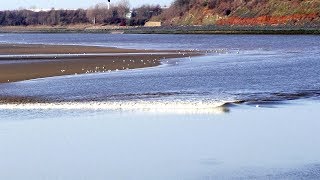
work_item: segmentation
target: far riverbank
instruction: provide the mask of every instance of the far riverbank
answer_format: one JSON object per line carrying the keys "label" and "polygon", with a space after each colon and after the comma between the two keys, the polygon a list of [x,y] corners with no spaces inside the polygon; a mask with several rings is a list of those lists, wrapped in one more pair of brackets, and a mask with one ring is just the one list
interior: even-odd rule
{"label": "far riverbank", "polygon": [[119,34],[315,34],[320,35],[320,27],[316,26],[289,26],[285,25],[281,26],[220,26],[215,25],[195,26],[171,26],[149,27],[138,27],[116,26],[107,26],[99,25],[95,26],[91,25],[73,25],[69,26],[4,26],[0,27],[0,33],[96,33]]}

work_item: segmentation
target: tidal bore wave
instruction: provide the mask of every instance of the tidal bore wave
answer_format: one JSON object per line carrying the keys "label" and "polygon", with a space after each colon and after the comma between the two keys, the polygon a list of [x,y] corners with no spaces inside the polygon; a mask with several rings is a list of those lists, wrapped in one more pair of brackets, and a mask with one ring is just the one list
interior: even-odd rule
{"label": "tidal bore wave", "polygon": [[0,109],[7,110],[99,110],[122,111],[147,112],[164,113],[187,114],[214,114],[225,113],[229,111],[226,105],[230,102],[220,102],[216,101],[208,102],[200,102],[178,101],[128,101],[106,102],[97,102],[63,102],[51,103],[47,102],[43,103],[4,103],[0,104]]}
{"label": "tidal bore wave", "polygon": [[[287,101],[311,98],[318,99],[320,96],[319,90],[303,90],[305,91],[291,92],[286,92],[271,93],[269,92],[233,94],[230,98],[214,99],[214,97],[210,98],[210,96],[202,96],[192,92],[186,92],[174,93],[176,92],[158,93],[130,94],[125,94],[110,96],[105,99],[103,98],[99,100],[95,99],[86,99],[70,101],[62,100],[55,100],[51,101],[40,98],[24,97],[2,97],[0,101],[0,109],[5,110],[90,110],[130,111],[135,112],[155,112],[164,113],[187,114],[215,114],[228,112],[231,107],[241,104],[259,107],[272,107],[277,105],[286,103]],[[190,96],[179,97],[181,94]],[[209,94],[201,94],[205,95]]]}

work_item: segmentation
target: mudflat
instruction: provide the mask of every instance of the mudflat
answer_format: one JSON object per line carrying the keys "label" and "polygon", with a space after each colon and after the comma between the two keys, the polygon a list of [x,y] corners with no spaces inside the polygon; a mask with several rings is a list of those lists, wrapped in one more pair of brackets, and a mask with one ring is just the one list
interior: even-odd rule
{"label": "mudflat", "polygon": [[177,58],[200,55],[200,52],[184,51],[167,51],[145,50],[125,49],[104,47],[86,46],[60,45],[47,45],[25,44],[0,44],[0,83],[6,83],[39,78],[66,75],[105,72],[109,72],[115,70],[122,70],[138,68],[150,67],[159,65],[161,59],[170,58]]}
{"label": "mudflat", "polygon": [[143,50],[129,49],[125,49],[109,47],[90,46],[68,45],[53,45],[31,44],[0,44],[0,55],[7,55],[12,54],[10,55],[25,54],[72,54],[105,53],[137,53],[158,52],[162,52],[164,51]]}

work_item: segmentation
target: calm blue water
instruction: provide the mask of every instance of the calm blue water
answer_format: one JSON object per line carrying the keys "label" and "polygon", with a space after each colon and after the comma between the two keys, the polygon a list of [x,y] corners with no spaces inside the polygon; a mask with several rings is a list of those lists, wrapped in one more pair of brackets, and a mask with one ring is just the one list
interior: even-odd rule
{"label": "calm blue water", "polygon": [[[0,103],[0,179],[12,180],[29,179],[39,180],[74,179],[147,179],[193,179],[320,179],[320,169],[319,114],[320,80],[320,36],[246,35],[116,35],[94,34],[0,34],[0,43],[28,43],[93,45],[145,49],[192,49],[209,50],[209,54],[199,57],[176,59],[164,59],[161,66],[149,68],[115,72],[45,78],[6,84],[0,84],[0,96],[10,96],[38,100],[43,103],[12,104]],[[253,106],[220,106],[230,102],[242,102]]]}
{"label": "calm blue water", "polygon": [[60,110],[0,110],[0,179],[13,180],[27,179],[40,180],[46,180],[93,179],[97,180],[114,179],[124,180],[139,179],[146,180],[153,179],[160,180],[164,179],[173,180],[244,179],[320,179],[320,149],[319,130],[320,126],[319,115],[320,103],[304,102],[298,102],[287,106],[282,106],[278,108],[234,108],[231,113],[219,115],[205,114],[184,114],[153,112],[119,112],[74,110],[70,111]]}
{"label": "calm blue water", "polygon": [[122,34],[118,35],[102,34],[0,34],[0,43],[23,43],[27,44],[31,43],[36,44],[64,44],[87,45],[128,48],[149,49],[200,49],[204,50],[224,48],[229,49],[253,50],[280,51],[294,52],[297,51],[319,51],[319,36],[309,36],[299,35],[295,36],[277,35],[130,35]]}

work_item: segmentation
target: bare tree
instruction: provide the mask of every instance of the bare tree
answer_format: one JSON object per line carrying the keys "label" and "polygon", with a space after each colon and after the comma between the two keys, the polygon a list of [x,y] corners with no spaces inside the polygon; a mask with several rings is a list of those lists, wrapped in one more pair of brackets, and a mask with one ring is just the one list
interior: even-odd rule
{"label": "bare tree", "polygon": [[118,14],[120,18],[125,18],[127,13],[128,13],[130,9],[130,5],[128,0],[122,0],[115,6],[117,6]]}

